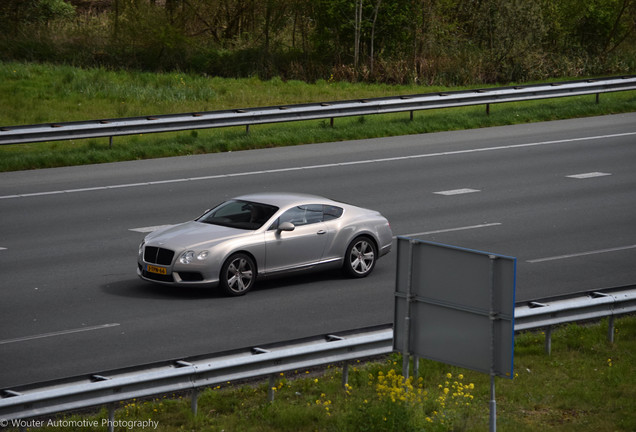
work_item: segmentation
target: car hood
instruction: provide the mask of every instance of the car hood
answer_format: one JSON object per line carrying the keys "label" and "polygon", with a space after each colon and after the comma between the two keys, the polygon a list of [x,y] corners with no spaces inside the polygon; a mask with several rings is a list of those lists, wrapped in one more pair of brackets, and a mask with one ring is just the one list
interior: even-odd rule
{"label": "car hood", "polygon": [[234,228],[208,224],[194,221],[188,222],[153,232],[146,237],[146,244],[175,250],[202,247],[209,247],[228,239],[234,239],[245,236],[251,235],[255,232]]}

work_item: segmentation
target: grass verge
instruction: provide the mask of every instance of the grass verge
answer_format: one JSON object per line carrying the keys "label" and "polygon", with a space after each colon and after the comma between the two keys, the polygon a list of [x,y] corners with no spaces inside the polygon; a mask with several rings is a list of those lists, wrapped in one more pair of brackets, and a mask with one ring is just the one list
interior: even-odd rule
{"label": "grass verge", "polygon": [[[207,111],[226,109],[391,96],[449,90],[460,90],[407,85],[397,86],[320,81],[312,85],[296,81],[212,78],[180,73],[161,74],[117,72],[100,69],[85,70],[66,66],[13,63],[0,63],[0,105],[11,108],[0,111],[0,126]],[[416,112],[412,122],[408,113],[390,114],[336,119],[333,127],[325,120],[252,126],[248,135],[244,127],[198,130],[173,133],[115,137],[112,149],[107,138],[0,146],[0,172],[229,151],[424,133],[505,125],[636,111],[636,91],[602,94],[598,105],[594,96],[587,96],[493,105],[488,116],[484,106],[467,107]]]}
{"label": "grass verge", "polygon": [[[168,432],[189,431],[400,431],[488,431],[489,376],[431,361],[420,361],[420,377],[406,382],[401,378],[401,360],[396,354],[378,362],[350,365],[349,385],[342,389],[340,368],[330,367],[321,375],[300,370],[281,373],[275,381],[275,400],[271,403],[267,401],[268,384],[234,386],[229,383],[202,391],[199,396],[198,415],[191,414],[189,398],[169,394],[153,400],[135,400],[122,402],[116,412],[116,431],[155,429]],[[614,344],[606,340],[607,321],[594,324],[565,326],[553,331],[552,356],[543,352],[543,334],[530,332],[519,335],[515,339],[515,379],[497,379],[497,430],[521,432],[541,430],[545,432],[578,431],[611,432],[636,430],[636,316],[626,316],[616,320]],[[93,416],[68,416],[42,421],[43,427],[30,430],[57,431],[87,430],[75,425],[83,421],[97,426],[92,430],[105,430],[106,409]]]}

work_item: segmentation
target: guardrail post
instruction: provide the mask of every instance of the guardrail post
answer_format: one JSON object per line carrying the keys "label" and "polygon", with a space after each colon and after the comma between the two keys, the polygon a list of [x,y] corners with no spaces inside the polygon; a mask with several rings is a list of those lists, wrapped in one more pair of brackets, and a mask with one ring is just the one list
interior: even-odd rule
{"label": "guardrail post", "polygon": [[191,395],[191,408],[193,416],[196,417],[198,412],[198,394],[199,392],[197,388],[194,388]]}
{"label": "guardrail post", "polygon": [[342,379],[342,387],[346,389],[347,388],[349,372],[349,365],[346,361],[343,366]]}
{"label": "guardrail post", "polygon": [[108,432],[114,432],[114,428],[115,410],[115,404],[112,403],[108,405]]}
{"label": "guardrail post", "polygon": [[608,329],[608,340],[610,343],[614,343],[615,323],[615,318],[614,314],[609,316]]}
{"label": "guardrail post", "polygon": [[410,113],[410,121],[413,121],[414,117],[414,111],[411,110]]}
{"label": "guardrail post", "polygon": [[109,149],[112,149],[113,141],[113,136],[110,136],[109,139]]}
{"label": "guardrail post", "polygon": [[275,384],[276,377],[274,374],[270,374],[272,375],[269,375],[268,384],[268,400],[269,402],[273,402],[275,397],[275,388],[276,382]]}
{"label": "guardrail post", "polygon": [[490,104],[488,104],[490,103],[486,104],[486,114],[489,115],[490,115]]}
{"label": "guardrail post", "polygon": [[334,126],[334,119],[332,116],[330,119],[330,127],[333,128]]}
{"label": "guardrail post", "polygon": [[250,131],[250,126],[248,123],[246,126],[246,135],[248,135]]}
{"label": "guardrail post", "polygon": [[598,93],[596,93],[596,104],[600,104],[599,103],[600,94]]}
{"label": "guardrail post", "polygon": [[546,354],[551,355],[551,340],[552,330],[552,326],[548,326],[545,331],[545,350]]}

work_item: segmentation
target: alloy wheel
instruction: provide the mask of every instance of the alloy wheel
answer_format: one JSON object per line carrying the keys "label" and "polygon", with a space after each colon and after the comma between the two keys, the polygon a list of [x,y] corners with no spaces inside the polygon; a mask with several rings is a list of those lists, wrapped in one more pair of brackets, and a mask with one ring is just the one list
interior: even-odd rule
{"label": "alloy wheel", "polygon": [[366,276],[373,268],[375,261],[375,247],[366,239],[362,238],[356,240],[350,249],[349,258],[350,267],[356,276]]}

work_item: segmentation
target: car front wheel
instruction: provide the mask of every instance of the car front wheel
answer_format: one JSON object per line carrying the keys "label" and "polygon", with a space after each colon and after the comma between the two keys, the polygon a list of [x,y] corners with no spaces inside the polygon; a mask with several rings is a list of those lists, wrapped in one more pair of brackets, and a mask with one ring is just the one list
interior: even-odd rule
{"label": "car front wheel", "polygon": [[256,275],[256,267],[252,258],[246,254],[238,253],[229,257],[221,268],[220,283],[221,287],[225,293],[231,296],[240,296],[245,294],[254,286]]}
{"label": "car front wheel", "polygon": [[377,249],[374,242],[369,238],[365,236],[361,236],[356,238],[351,242],[346,251],[344,265],[344,271],[350,276],[358,278],[366,277],[373,269],[375,265],[377,254]]}

